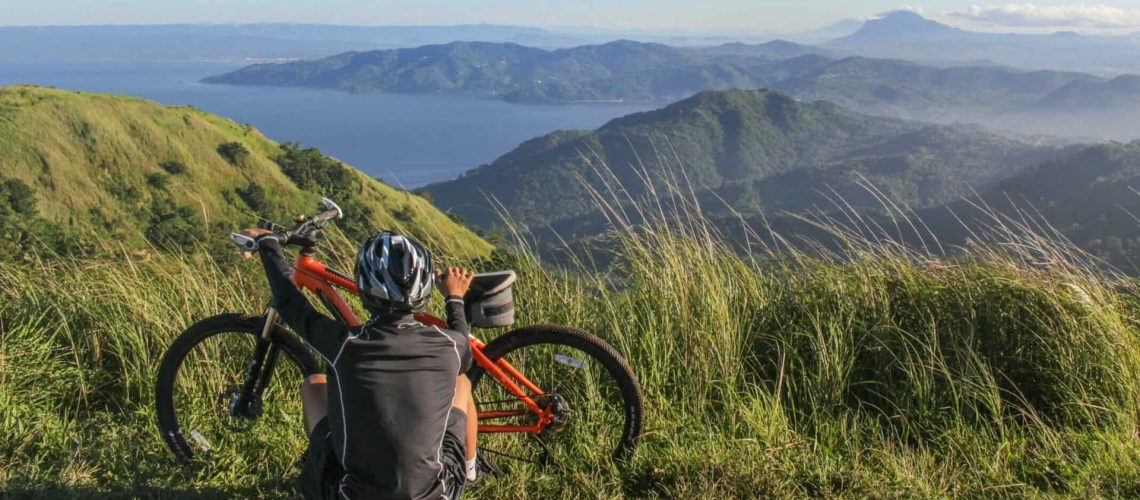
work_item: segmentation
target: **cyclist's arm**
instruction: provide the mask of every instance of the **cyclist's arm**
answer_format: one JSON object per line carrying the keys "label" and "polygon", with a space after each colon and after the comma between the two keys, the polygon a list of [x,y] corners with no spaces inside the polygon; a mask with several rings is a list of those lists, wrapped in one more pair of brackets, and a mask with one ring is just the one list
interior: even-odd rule
{"label": "cyclist's arm", "polygon": [[[468,290],[474,275],[471,271],[452,267],[440,273],[441,282],[440,291],[445,297],[445,306],[446,320],[449,330],[459,333],[466,337],[470,335],[466,317],[463,297]],[[472,363],[472,356],[470,350],[470,345],[463,341],[457,351],[460,355],[460,373],[465,373],[470,367]]]}
{"label": "cyclist's arm", "polygon": [[273,297],[272,303],[284,321],[299,335],[323,352],[328,349],[322,349],[322,345],[338,344],[345,332],[342,324],[325,316],[315,309],[301,291],[297,289],[292,278],[292,270],[285,258],[278,238],[273,235],[266,235],[258,238],[259,252]]}
{"label": "cyclist's arm", "polygon": [[[464,304],[462,297],[452,295],[446,297],[445,308],[447,325],[449,330],[461,334],[462,338],[469,337],[470,335],[465,315]],[[470,351],[470,346],[468,342],[463,341],[456,346],[457,352],[460,356],[460,373],[466,373],[472,365],[472,355]]]}
{"label": "cyclist's arm", "polygon": [[446,320],[449,329],[459,332],[465,335],[469,335],[469,329],[466,320],[463,297],[452,295],[445,298],[445,304]]}
{"label": "cyclist's arm", "polygon": [[472,271],[456,267],[451,267],[439,272],[437,277],[440,292],[445,296],[445,309],[448,327],[454,331],[469,335],[469,331],[465,315],[463,296],[467,293],[474,275]]}

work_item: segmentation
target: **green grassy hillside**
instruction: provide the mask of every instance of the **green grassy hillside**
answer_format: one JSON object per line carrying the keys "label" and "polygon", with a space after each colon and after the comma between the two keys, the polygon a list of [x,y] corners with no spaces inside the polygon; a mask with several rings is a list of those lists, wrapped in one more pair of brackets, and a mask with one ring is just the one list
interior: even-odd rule
{"label": "green grassy hillside", "polygon": [[[1140,493],[1140,294],[1136,282],[1066,260],[1031,258],[1031,253],[1065,254],[1067,249],[1044,240],[1006,234],[954,261],[903,251],[871,227],[853,228],[870,239],[848,237],[845,249],[829,258],[757,249],[743,259],[684,205],[645,208],[685,222],[614,232],[616,264],[606,275],[575,267],[568,273],[548,273],[524,255],[498,262],[521,272],[515,295],[521,324],[558,323],[582,327],[606,339],[627,357],[641,381],[647,404],[646,434],[630,462],[614,464],[602,452],[554,465],[519,463],[492,456],[506,472],[472,487],[468,498],[746,498],[765,497],[916,498],[1134,497]],[[196,319],[225,310],[247,310],[266,299],[257,263],[194,261],[163,253],[148,260],[127,254],[110,261],[62,260],[41,267],[0,263],[0,486],[6,496],[291,498],[295,462],[305,444],[297,405],[269,409],[282,425],[257,437],[268,449],[263,459],[176,467],[156,430],[152,399],[155,365],[176,334]],[[288,395],[299,381],[274,378]]]}
{"label": "green grassy hillside", "polygon": [[0,195],[0,218],[26,231],[9,231],[0,240],[20,250],[38,242],[52,243],[65,252],[81,250],[91,229],[130,246],[153,244],[165,249],[191,243],[212,246],[225,240],[229,231],[256,223],[259,214],[286,221],[294,214],[312,213],[321,195],[339,201],[347,213],[345,227],[353,238],[378,228],[401,228],[432,243],[447,244],[457,255],[483,255],[490,246],[416,196],[392,188],[317,152],[275,143],[252,128],[187,107],[166,107],[142,99],[26,86],[0,88]]}

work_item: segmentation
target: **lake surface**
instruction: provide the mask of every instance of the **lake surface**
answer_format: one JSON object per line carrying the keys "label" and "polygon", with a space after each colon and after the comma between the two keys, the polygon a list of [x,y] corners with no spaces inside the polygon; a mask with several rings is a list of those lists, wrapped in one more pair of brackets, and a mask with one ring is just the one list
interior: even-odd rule
{"label": "lake surface", "polygon": [[374,176],[407,188],[454,178],[462,172],[493,160],[527,139],[561,129],[593,129],[614,118],[653,107],[648,105],[614,104],[527,105],[456,95],[355,94],[309,89],[198,84],[201,78],[242,67],[240,63],[178,63],[0,64],[0,85],[29,83],[69,89],[132,95],[171,105],[188,105],[252,125],[277,142],[296,141],[315,147]]}

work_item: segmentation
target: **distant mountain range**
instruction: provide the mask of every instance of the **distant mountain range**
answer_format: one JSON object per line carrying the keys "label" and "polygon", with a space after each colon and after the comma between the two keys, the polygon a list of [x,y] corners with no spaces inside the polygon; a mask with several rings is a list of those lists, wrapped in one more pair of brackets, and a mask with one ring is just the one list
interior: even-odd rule
{"label": "distant mountain range", "polygon": [[981,234],[992,219],[977,209],[979,203],[998,213],[1021,217],[1028,213],[1043,216],[1066,237],[1096,255],[1134,272],[1140,270],[1140,193],[1140,142],[1057,148],[1009,139],[977,128],[929,125],[857,114],[828,103],[806,104],[772,91],[705,92],[661,109],[619,118],[594,131],[565,131],[534,138],[492,163],[467,172],[458,179],[425,187],[437,207],[465,218],[472,225],[485,229],[501,224],[500,211],[527,228],[548,248],[601,234],[608,226],[601,202],[639,222],[634,203],[652,207],[655,199],[670,203],[670,183],[701,201],[703,213],[729,235],[739,235],[742,222],[762,231],[767,226],[802,236],[812,232],[794,217],[810,213],[858,213],[867,224],[892,224],[883,209],[885,202],[913,211],[948,249],[976,235],[964,230],[962,221]]}
{"label": "distant mountain range", "polygon": [[831,50],[835,55],[898,58],[934,65],[998,64],[1027,69],[1049,69],[1079,71],[1105,76],[1140,72],[1140,34],[1113,36],[1084,35],[1068,32],[1045,35],[1001,34],[973,32],[954,28],[903,10],[868,20],[844,19],[811,31],[773,34],[730,34],[601,29],[588,27],[552,29],[481,24],[441,26],[360,26],[297,24],[164,25],[0,27],[0,62],[246,60],[314,59],[348,51],[417,47],[458,41],[508,43],[551,49],[604,43],[624,39],[675,46],[704,47],[739,42],[754,44],[780,38],[799,43],[821,44],[815,51]]}
{"label": "distant mountain range", "polygon": [[797,55],[827,53],[823,50],[781,41],[755,45],[729,44],[708,48],[685,48],[623,40],[604,44],[549,50],[507,43],[461,42],[404,49],[350,52],[318,60],[276,64],[260,64],[202,80],[207,83],[316,87],[358,92],[468,92],[522,102],[627,101],[653,101],[676,100],[706,89],[746,87],[754,86],[752,66]]}
{"label": "distant mountain range", "polygon": [[[772,88],[803,100],[828,100],[863,113],[944,123],[980,123],[1025,133],[1128,139],[1139,136],[1136,128],[1120,125],[1138,122],[1140,92],[1127,76],[1111,81],[1091,74],[1042,70],[1028,71],[993,65],[938,67],[891,59],[843,57],[816,47],[780,41],[752,45],[736,43],[710,47],[684,48],[627,41],[563,49],[547,50],[513,44],[462,42],[405,49],[345,53],[312,61],[255,65],[203,80],[208,83],[315,87],[358,92],[464,92],[527,103],[596,102],[618,101],[661,102],[678,100],[703,90]],[[918,18],[904,32],[933,30],[936,23]],[[1076,106],[1081,114],[1100,117],[1101,123],[1071,121]],[[942,26],[944,34],[961,31]]]}
{"label": "distant mountain range", "polygon": [[1107,76],[1140,72],[1140,46],[1134,38],[1125,36],[1081,35],[1069,31],[1046,35],[973,32],[956,28],[924,18],[919,14],[908,11],[898,11],[868,21],[855,33],[824,43],[824,47],[839,51],[871,57],[899,58],[916,61],[956,63],[986,60],[1009,66],[1033,69],[1046,68],[1088,72]]}
{"label": "distant mountain range", "polygon": [[559,132],[531,140],[492,163],[467,172],[458,179],[425,187],[439,208],[454,212],[480,228],[499,223],[498,206],[519,222],[539,231],[550,229],[568,237],[595,234],[605,226],[592,191],[624,193],[616,197],[640,199],[667,192],[670,181],[692,186],[698,196],[709,201],[710,214],[729,215],[725,203],[744,216],[802,210],[829,205],[828,196],[842,195],[855,207],[878,207],[878,202],[859,185],[866,178],[883,190],[891,200],[918,208],[941,205],[1053,156],[1055,149],[1007,139],[978,129],[929,125],[857,114],[828,103],[806,104],[772,91],[727,91],[702,93],[659,110],[620,117],[594,131]]}

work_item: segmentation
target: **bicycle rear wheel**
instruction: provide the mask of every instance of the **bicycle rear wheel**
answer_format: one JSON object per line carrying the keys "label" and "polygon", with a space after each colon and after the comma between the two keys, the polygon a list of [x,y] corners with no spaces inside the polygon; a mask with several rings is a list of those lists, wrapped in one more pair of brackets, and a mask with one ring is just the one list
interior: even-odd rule
{"label": "bicycle rear wheel", "polygon": [[[304,452],[307,442],[302,421],[299,387],[306,375],[320,372],[320,366],[300,339],[281,329],[274,329],[268,341],[259,339],[263,318],[228,314],[206,319],[194,324],[175,340],[164,356],[159,369],[156,387],[156,407],[160,432],[165,442],[181,461],[209,462],[239,467],[245,472],[260,477],[286,477],[298,457]],[[259,396],[245,400],[239,397],[259,348],[262,355],[258,377]]]}
{"label": "bicycle rear wheel", "polygon": [[[605,342],[581,330],[560,326],[536,325],[509,332],[486,345],[482,351],[493,361],[505,360],[539,388],[543,394],[524,389],[542,408],[555,408],[556,420],[540,434],[479,432],[479,450],[488,459],[507,458],[527,462],[554,464],[609,458],[621,459],[633,452],[642,428],[643,400],[637,380],[626,362]],[[476,365],[470,372],[478,413],[485,416],[490,412],[511,416],[480,420],[481,425],[533,425],[538,419],[519,399],[509,393],[504,385]]]}

